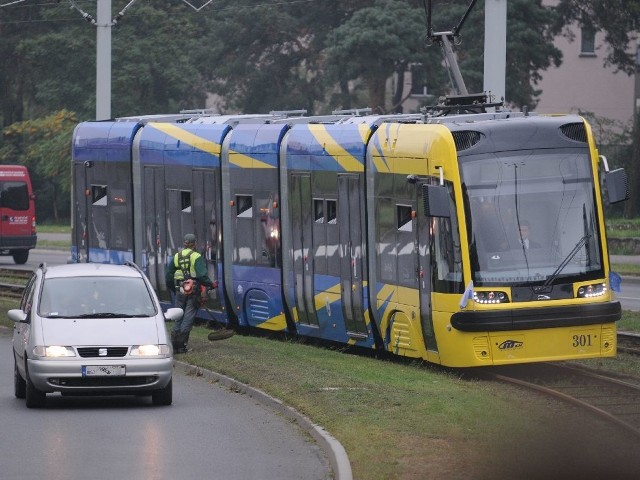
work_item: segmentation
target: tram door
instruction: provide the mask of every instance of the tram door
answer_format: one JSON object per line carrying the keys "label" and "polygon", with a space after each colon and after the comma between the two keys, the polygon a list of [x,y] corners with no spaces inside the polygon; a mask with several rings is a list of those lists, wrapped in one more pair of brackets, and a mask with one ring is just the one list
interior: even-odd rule
{"label": "tram door", "polygon": [[418,256],[418,261],[417,272],[419,287],[420,315],[422,332],[427,350],[437,351],[437,345],[434,332],[433,323],[431,297],[432,289],[431,280],[432,282],[431,252],[433,229],[436,219],[433,217],[427,217],[424,212],[423,189],[419,184],[416,189],[417,195],[417,239],[416,237]]}
{"label": "tram door", "polygon": [[363,234],[360,201],[362,194],[362,189],[360,185],[360,178],[356,175],[339,175],[338,180],[338,216],[341,252],[340,265],[341,291],[344,317],[347,331],[352,333],[361,334],[367,333],[363,312]]}
{"label": "tram door", "polygon": [[150,281],[156,290],[166,290],[164,275],[164,264],[166,256],[166,247],[163,243],[163,234],[166,230],[166,219],[164,175],[162,167],[145,167],[143,177],[143,192],[144,236],[143,249],[147,252],[147,257]]}
{"label": "tram door", "polygon": [[298,321],[303,324],[318,325],[314,302],[314,284],[313,279],[314,271],[312,242],[311,179],[310,174],[292,174],[290,193],[292,242],[295,302],[298,314]]}
{"label": "tram door", "polygon": [[[220,256],[217,233],[217,197],[218,187],[216,171],[195,169],[193,173],[193,219],[194,225],[193,230],[198,240],[198,248],[206,263],[208,276],[213,281],[218,281],[217,260]],[[210,298],[206,306],[218,310],[222,308],[217,294],[217,288],[210,292],[216,297]]]}
{"label": "tram door", "polygon": [[84,262],[88,261],[88,250],[89,246],[88,239],[88,225],[87,220],[90,207],[90,198],[86,191],[90,188],[88,181],[88,166],[82,163],[76,163],[74,175],[75,176],[74,187],[74,207],[73,214],[75,214],[73,236],[74,234],[73,243],[77,249],[77,262]]}
{"label": "tram door", "polygon": [[91,249],[99,249],[103,251],[112,246],[111,236],[116,234],[110,230],[112,225],[110,198],[114,194],[109,190],[115,190],[112,182],[110,187],[106,179],[110,177],[117,177],[116,166],[114,162],[98,162],[91,161],[76,165],[76,179],[75,196],[77,217],[74,240],[78,248],[79,262],[86,262],[95,261],[102,262],[109,259],[104,252],[98,258],[91,258]]}

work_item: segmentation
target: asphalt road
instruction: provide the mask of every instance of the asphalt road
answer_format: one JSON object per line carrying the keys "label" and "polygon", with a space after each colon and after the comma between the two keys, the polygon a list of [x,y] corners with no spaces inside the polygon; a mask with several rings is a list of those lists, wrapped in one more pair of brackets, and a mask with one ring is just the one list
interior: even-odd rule
{"label": "asphalt road", "polygon": [[40,478],[50,480],[121,479],[140,480],[195,479],[256,480],[273,479],[286,480],[331,479],[329,462],[317,443],[297,426],[250,396],[232,392],[199,376],[186,375],[177,368],[174,374],[174,404],[169,407],[153,407],[149,397],[63,397],[58,394],[48,395],[46,408],[37,410],[27,409],[23,400],[16,399],[13,393],[13,367],[10,336],[12,330],[0,328],[0,371],[0,384],[4,386],[0,401],[0,423],[3,432],[0,436],[0,477],[4,480],[29,480]]}
{"label": "asphalt road", "polygon": [[[184,364],[174,370],[174,404],[169,407],[153,407],[147,397],[63,397],[58,394],[48,395],[46,409],[30,410],[13,395],[13,367],[9,330],[0,328],[0,357],[8,360],[0,363],[0,383],[7,394],[0,396],[0,424],[8,434],[0,435],[0,477],[4,480],[28,480],[39,478],[67,480],[127,478],[133,480],[198,479],[217,479],[234,480],[351,478],[347,456],[337,441],[317,427],[306,423],[294,412],[279,413],[286,407],[277,405],[277,400],[261,397],[259,392],[229,388],[211,372],[203,376],[185,374]],[[54,264],[66,263],[69,256],[68,250],[36,248],[30,252],[29,261],[22,267],[31,270],[43,262]],[[69,238],[64,234],[38,234],[42,238],[61,241]],[[0,265],[15,266],[11,257],[0,257]],[[338,475],[331,472],[330,460],[337,463]],[[311,436],[300,428],[299,423],[312,432]]]}

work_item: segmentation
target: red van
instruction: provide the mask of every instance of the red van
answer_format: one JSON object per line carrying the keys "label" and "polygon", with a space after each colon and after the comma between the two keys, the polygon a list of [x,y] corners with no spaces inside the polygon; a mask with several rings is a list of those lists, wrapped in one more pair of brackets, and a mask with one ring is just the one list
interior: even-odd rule
{"label": "red van", "polygon": [[27,167],[15,165],[0,165],[0,255],[12,255],[16,264],[23,264],[27,262],[29,254],[29,250],[35,247],[37,239],[36,232],[35,199]]}

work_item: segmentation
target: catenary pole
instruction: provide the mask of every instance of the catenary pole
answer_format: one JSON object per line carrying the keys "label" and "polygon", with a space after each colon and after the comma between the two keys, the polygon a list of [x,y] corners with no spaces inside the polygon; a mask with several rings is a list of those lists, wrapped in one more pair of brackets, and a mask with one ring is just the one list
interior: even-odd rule
{"label": "catenary pole", "polygon": [[505,98],[506,68],[506,36],[507,14],[507,0],[485,0],[485,35],[484,58],[484,83],[483,90],[494,95],[495,102]]}
{"label": "catenary pole", "polygon": [[96,33],[97,37],[96,68],[96,120],[103,120],[111,118],[111,31],[112,25],[111,16],[112,0],[97,0],[97,12]]}

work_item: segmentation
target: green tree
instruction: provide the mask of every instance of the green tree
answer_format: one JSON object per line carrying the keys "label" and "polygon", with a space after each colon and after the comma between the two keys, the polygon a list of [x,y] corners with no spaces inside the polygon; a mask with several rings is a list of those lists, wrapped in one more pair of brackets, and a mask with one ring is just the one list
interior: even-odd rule
{"label": "green tree", "polygon": [[[35,118],[60,109],[75,111],[81,119],[95,118],[96,27],[86,22],[80,14],[59,3],[40,3],[0,8],[0,56],[15,68],[0,69],[0,85],[9,93],[1,98],[3,126],[28,118]],[[201,61],[208,47],[202,40],[210,26],[204,17],[180,2],[140,2],[133,5],[112,29],[112,115],[119,116],[159,113],[173,113],[182,108],[204,107],[206,95],[204,74],[209,68]],[[129,2],[124,0],[113,0],[113,12],[119,11]],[[95,17],[96,12],[87,12]]]}
{"label": "green tree", "polygon": [[147,2],[134,5],[112,31],[113,52],[112,85],[112,116],[119,116],[162,113],[175,113],[182,109],[204,108],[207,93],[205,73],[210,69],[204,62],[205,53],[210,47],[203,39],[211,27],[204,16],[188,8],[182,2]]}
{"label": "green tree", "polygon": [[70,138],[78,121],[74,113],[62,110],[46,117],[15,123],[3,129],[4,142],[0,154],[0,162],[4,164],[23,164],[29,169],[36,192],[36,211],[39,217],[59,221],[63,218],[70,218],[70,184],[71,172],[70,168],[71,148]]}
{"label": "green tree", "polygon": [[211,27],[203,40],[209,47],[206,64],[211,65],[209,91],[217,95],[222,110],[263,113],[273,110],[305,109],[310,113],[321,113],[327,109],[326,98],[332,86],[326,75],[325,56],[322,51],[325,37],[351,12],[368,2],[328,0],[309,2],[256,2],[249,0],[238,0],[208,11],[205,16]]}
{"label": "green tree", "polygon": [[432,63],[435,57],[425,52],[423,39],[425,31],[423,10],[412,7],[402,0],[375,0],[372,5],[355,11],[351,17],[336,28],[328,35],[325,50],[331,70],[341,85],[348,85],[349,81],[361,79],[367,88],[369,105],[376,111],[383,112],[388,111],[386,99],[388,79],[395,73],[403,74],[410,63]]}
{"label": "green tree", "polygon": [[40,21],[39,8],[19,4],[11,7],[0,8],[0,57],[2,61],[2,68],[0,68],[0,113],[0,128],[21,120],[25,117],[25,111],[33,101],[32,91],[34,80],[31,70],[31,66],[25,56],[25,51],[21,48],[20,40],[25,38],[25,30],[29,29],[33,36],[39,36],[46,28],[45,23]]}

